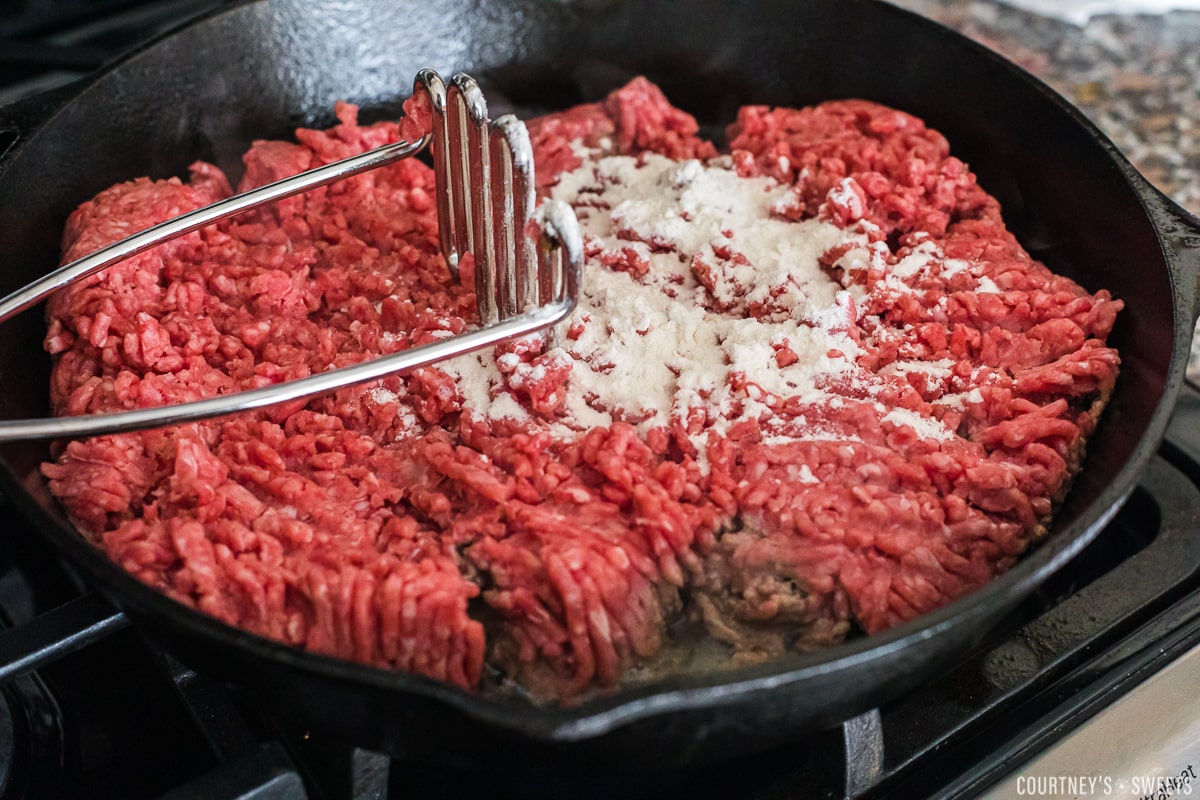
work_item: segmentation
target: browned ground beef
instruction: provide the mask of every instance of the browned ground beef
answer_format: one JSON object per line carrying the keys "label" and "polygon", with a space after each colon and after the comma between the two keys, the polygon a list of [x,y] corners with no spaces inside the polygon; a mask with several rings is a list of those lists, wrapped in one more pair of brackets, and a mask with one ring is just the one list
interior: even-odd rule
{"label": "browned ground beef", "polygon": [[[844,436],[777,441],[751,423],[736,424],[698,453],[691,435],[713,422],[695,418],[646,431],[621,418],[570,437],[552,437],[541,423],[559,417],[571,367],[527,342],[502,347],[506,389],[532,415],[525,422],[464,412],[464,391],[444,369],[430,368],[302,403],[200,424],[71,442],[44,473],[83,533],[141,581],[231,624],[310,650],[477,687],[486,660],[539,698],[571,698],[660,658],[672,623],[686,613],[742,661],[838,641],[856,628],[873,633],[928,611],[989,581],[1043,534],[1117,377],[1118,354],[1104,344],[1121,304],[1103,291],[1091,294],[1032,260],[1005,229],[998,206],[938,135],[912,116],[865,101],[840,101],[802,110],[745,108],[731,128],[729,162],[744,178],[768,175],[794,188],[779,217],[822,220],[863,233],[866,247],[839,245],[820,258],[829,276],[860,297],[843,319],[872,383],[828,381],[839,402],[818,407],[780,397],[775,421],[838,431]],[[50,302],[46,347],[55,357],[50,397],[58,414],[85,414],[190,400],[278,382],[403,349],[475,324],[474,295],[452,280],[438,252],[431,170],[409,160],[186,236],[63,291]],[[605,100],[531,122],[540,188],[547,192],[582,161],[580,144],[600,152],[714,160],[717,150],[651,85],[638,79]],[[231,193],[226,177],[210,164],[195,164],[188,182],[136,180],[107,190],[75,211],[64,235],[64,260]],[[354,107],[339,106],[340,124],[327,131],[300,130],[296,142],[257,142],[246,156],[242,190],[397,139],[396,124],[356,125]],[[777,311],[767,304],[717,302],[714,288],[736,257],[719,254],[691,265],[714,310],[764,318]],[[892,273],[905,257],[932,244],[967,268],[936,267],[903,276],[901,292]],[[882,417],[876,404],[918,413],[957,434],[936,440]],[[644,274],[644,259],[589,244],[590,266]],[[780,367],[797,358],[785,340],[775,351]],[[732,389],[749,398],[755,376],[745,374]]]}

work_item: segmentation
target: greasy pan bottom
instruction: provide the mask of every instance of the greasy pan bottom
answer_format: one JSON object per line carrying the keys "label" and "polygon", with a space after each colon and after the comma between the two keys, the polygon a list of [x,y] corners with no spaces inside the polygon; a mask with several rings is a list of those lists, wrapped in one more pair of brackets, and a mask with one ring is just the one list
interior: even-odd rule
{"label": "greasy pan bottom", "polygon": [[[426,680],[312,656],[236,631],[165,599],[127,576],[74,534],[37,472],[48,451],[44,441],[0,447],[2,489],[87,577],[186,662],[236,683],[304,726],[377,750],[428,753],[447,760],[491,758],[499,763],[671,766],[761,749],[860,712],[937,674],[1046,577],[1082,549],[1127,496],[1160,439],[1181,379],[1195,304],[1198,235],[1194,222],[1151,189],[1082,117],[1045,87],[984,49],[917,17],[873,0],[742,3],[734,16],[722,2],[546,2],[506,0],[479,7],[456,0],[417,3],[263,0],[223,12],[179,31],[62,96],[0,111],[0,129],[15,130],[19,139],[0,165],[0,204],[6,251],[0,290],[8,293],[56,264],[59,232],[73,207],[103,188],[132,176],[181,174],[197,158],[212,160],[233,175],[251,139],[286,135],[295,125],[328,125],[336,99],[354,100],[371,116],[394,114],[417,69],[468,70],[480,79],[494,116],[513,108],[524,116],[598,98],[636,74],[646,74],[676,103],[716,131],[746,102],[796,106],[847,96],[876,100],[915,114],[943,133],[1005,209],[1006,221],[1032,255],[1091,289],[1107,288],[1127,305],[1109,342],[1122,352],[1122,376],[1073,490],[1046,541],[1005,576],[953,605],[894,630],[823,651],[733,673],[672,679],[561,710],[475,696]],[[41,356],[42,321],[36,310],[10,322],[0,343],[0,418],[43,416],[49,361]]]}

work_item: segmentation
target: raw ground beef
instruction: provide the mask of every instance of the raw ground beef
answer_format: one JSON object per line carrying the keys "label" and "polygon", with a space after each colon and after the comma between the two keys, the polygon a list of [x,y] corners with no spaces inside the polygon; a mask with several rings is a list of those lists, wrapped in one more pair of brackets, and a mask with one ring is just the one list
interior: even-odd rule
{"label": "raw ground beef", "polygon": [[[678,629],[704,628],[731,661],[757,660],[881,630],[936,608],[990,580],[1044,534],[1117,376],[1118,357],[1104,342],[1122,305],[1103,291],[1091,294],[1031,259],[1004,227],[998,206],[939,135],[908,114],[863,101],[837,101],[802,110],[745,107],[731,127],[726,155],[698,137],[695,121],[640,78],[604,100],[530,122],[540,191],[574,201],[586,234],[588,294],[555,351],[537,338],[313,400],[205,423],[70,442],[43,471],[82,532],[138,579],[225,622],[296,646],[468,686],[518,686],[533,699],[569,700],[679,659]],[[473,293],[452,280],[438,251],[432,170],[411,159],[188,235],[62,291],[49,303],[46,347],[56,360],[49,392],[57,414],[86,414],[193,400],[300,377],[457,333],[476,323]],[[750,271],[749,246],[732,227],[688,250],[674,225],[705,209],[644,215],[604,199],[651,168],[678,197],[708,181],[735,181],[776,198],[757,224],[818,237],[807,277]],[[64,261],[232,192],[220,170],[198,162],[188,181],[139,179],[107,190],[75,211],[64,234]],[[397,124],[357,125],[353,106],[340,105],[338,126],[252,146],[238,192],[397,139]],[[667,362],[620,356],[674,326],[686,328],[694,312],[718,327],[699,373],[700,351],[667,349]],[[664,401],[653,401],[655,368],[665,377]],[[628,326],[600,315],[637,312]],[[687,328],[688,347],[708,334]]]}

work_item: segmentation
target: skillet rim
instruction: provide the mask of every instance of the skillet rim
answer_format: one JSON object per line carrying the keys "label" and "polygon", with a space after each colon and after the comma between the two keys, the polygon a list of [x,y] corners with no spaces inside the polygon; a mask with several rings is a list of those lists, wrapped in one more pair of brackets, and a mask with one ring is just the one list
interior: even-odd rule
{"label": "skillet rim", "polygon": [[[936,31],[935,36],[968,48],[1003,72],[1005,81],[1040,96],[1105,152],[1135,195],[1158,240],[1174,299],[1175,337],[1163,393],[1134,452],[1104,489],[1066,526],[1053,532],[1007,572],[938,610],[876,635],[865,636],[809,654],[791,653],[763,665],[666,678],[615,690],[571,707],[547,706],[478,695],[426,677],[318,655],[237,629],[171,599],[134,579],[52,514],[23,485],[0,453],[0,487],[70,561],[82,568],[106,596],[149,628],[221,643],[275,666],[283,665],[324,679],[391,692],[416,695],[447,705],[474,719],[548,741],[574,741],[596,737],[640,719],[670,712],[722,706],[744,696],[798,684],[915,647],[950,630],[1007,610],[1086,546],[1123,505],[1156,450],[1182,384],[1184,344],[1179,334],[1186,298],[1179,285],[1180,262],[1166,242],[1159,203],[1170,200],[1149,185],[1111,141],[1083,113],[1046,84],[996,52],[955,31],[910,11],[879,0],[856,0]],[[25,147],[68,106],[113,73],[154,49],[182,31],[271,0],[243,0],[184,22],[113,61],[72,88],[71,96],[10,150],[3,161],[16,161]],[[7,168],[0,162],[0,180]]]}

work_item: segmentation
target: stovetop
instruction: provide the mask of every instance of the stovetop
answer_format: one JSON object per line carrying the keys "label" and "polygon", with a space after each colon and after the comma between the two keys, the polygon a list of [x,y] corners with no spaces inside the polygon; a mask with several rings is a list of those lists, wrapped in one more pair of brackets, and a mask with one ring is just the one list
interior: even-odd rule
{"label": "stovetop", "polygon": [[[1130,500],[1090,547],[1052,578],[952,670],[901,700],[848,721],[840,728],[752,757],[680,771],[574,776],[552,772],[477,772],[412,758],[388,758],[285,727],[259,712],[253,698],[192,670],[153,644],[62,564],[26,521],[0,502],[0,798],[228,798],[333,800],[417,796],[515,798],[706,798],[971,797],[979,794],[1057,796],[1059,786],[1035,778],[1107,778],[1109,783],[1063,784],[1064,792],[1102,794],[1105,787],[1128,790],[1145,761],[1125,760],[1093,743],[1109,742],[1143,692],[1169,693],[1200,657],[1200,391],[1186,390],[1165,443]],[[0,105],[69,83],[146,38],[223,3],[218,0],[27,2],[0,22]],[[1151,767],[1178,780],[1192,767],[1186,747],[1176,752],[1148,753]],[[1147,755],[1147,748],[1183,747],[1178,739],[1128,736],[1128,751]],[[1200,720],[1200,706],[1181,717]]]}

